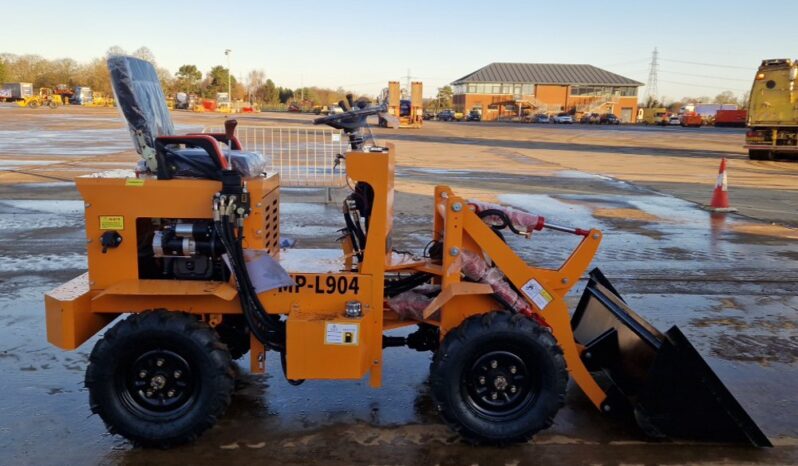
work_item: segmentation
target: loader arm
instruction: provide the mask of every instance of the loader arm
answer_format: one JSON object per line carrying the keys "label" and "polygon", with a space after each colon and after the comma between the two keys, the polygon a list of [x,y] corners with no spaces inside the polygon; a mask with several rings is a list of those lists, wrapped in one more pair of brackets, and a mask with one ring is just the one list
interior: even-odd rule
{"label": "loader arm", "polygon": [[[458,262],[453,254],[456,250],[471,249],[475,246],[489,256],[495,264],[530,304],[534,314],[540,317],[551,329],[562,349],[569,370],[575,382],[597,408],[604,410],[609,409],[605,402],[608,396],[597,383],[584,364],[571,327],[565,296],[573,286],[585,273],[598,249],[602,236],[599,230],[591,229],[558,270],[531,267],[522,259],[480,218],[472,210],[462,207],[467,205],[465,200],[452,194],[448,187],[441,187],[436,192],[440,208],[438,209],[442,222],[436,222],[436,229],[441,228],[444,240],[443,287],[459,280],[459,269],[462,261]],[[442,319],[442,331],[448,331],[446,323],[453,320],[444,315]]]}

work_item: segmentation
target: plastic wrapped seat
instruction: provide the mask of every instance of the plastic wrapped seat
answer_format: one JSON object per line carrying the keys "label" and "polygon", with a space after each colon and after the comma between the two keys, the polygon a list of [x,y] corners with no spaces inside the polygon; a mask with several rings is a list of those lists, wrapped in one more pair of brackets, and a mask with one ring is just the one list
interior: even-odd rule
{"label": "plastic wrapped seat", "polygon": [[[221,179],[221,171],[228,167],[245,177],[258,176],[266,167],[266,161],[260,153],[242,151],[238,140],[223,133],[215,134],[196,133],[177,136],[156,71],[152,64],[144,60],[128,56],[111,56],[107,61],[116,100],[122,114],[128,125],[136,151],[145,161],[151,171],[156,166],[159,179],[168,179],[174,177],[191,177],[207,179]],[[226,143],[229,149],[223,149],[218,142]]]}

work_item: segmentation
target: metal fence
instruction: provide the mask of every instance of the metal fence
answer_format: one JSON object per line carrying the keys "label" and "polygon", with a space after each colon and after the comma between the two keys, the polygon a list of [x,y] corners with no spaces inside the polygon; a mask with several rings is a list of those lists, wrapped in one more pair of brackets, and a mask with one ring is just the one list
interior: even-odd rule
{"label": "metal fence", "polygon": [[[341,158],[336,166],[337,155],[345,153],[348,149],[347,136],[340,130],[319,128],[287,127],[239,126],[236,130],[236,134],[245,151],[258,151],[271,160],[271,172],[279,172],[282,186],[335,188],[345,186],[346,182],[345,160]],[[223,128],[206,128],[204,132],[223,132]]]}

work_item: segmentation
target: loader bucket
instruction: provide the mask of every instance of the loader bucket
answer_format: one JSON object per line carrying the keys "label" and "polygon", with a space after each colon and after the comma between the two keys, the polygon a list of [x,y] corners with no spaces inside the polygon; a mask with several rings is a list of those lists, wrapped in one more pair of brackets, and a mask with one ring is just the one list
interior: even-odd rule
{"label": "loader bucket", "polygon": [[588,369],[597,374],[597,380],[604,383],[611,409],[616,408],[619,401],[633,409],[639,426],[649,435],[734,443],[749,443],[757,447],[772,446],[767,438],[676,325],[662,333],[630,309],[599,269],[590,272],[590,280],[572,318],[572,326],[576,341],[585,347],[582,357]]}

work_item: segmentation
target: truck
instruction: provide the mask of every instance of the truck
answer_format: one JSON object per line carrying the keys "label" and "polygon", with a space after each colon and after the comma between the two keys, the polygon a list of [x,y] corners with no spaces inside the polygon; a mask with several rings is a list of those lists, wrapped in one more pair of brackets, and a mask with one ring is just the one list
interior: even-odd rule
{"label": "truck", "polygon": [[659,124],[666,117],[667,113],[667,109],[663,107],[654,107],[652,108],[640,108],[638,111],[637,123],[642,124],[648,125]]}
{"label": "truck", "polygon": [[747,111],[738,109],[739,110],[718,110],[714,120],[714,126],[719,127],[746,127]]}
{"label": "truck", "polygon": [[70,104],[80,105],[84,105],[92,103],[93,99],[93,95],[92,91],[90,87],[82,86],[78,86],[74,88],[73,96],[70,100]]}
{"label": "truck", "polygon": [[779,154],[798,154],[798,90],[796,86],[798,79],[798,62],[790,59],[767,59],[762,61],[755,76],[750,94],[747,125],[748,129],[744,146],[748,151],[750,160],[772,160]]}
{"label": "truck", "polygon": [[12,102],[24,100],[33,97],[33,87],[32,83],[17,82],[15,83],[3,83],[0,92],[0,101],[5,102]]}

